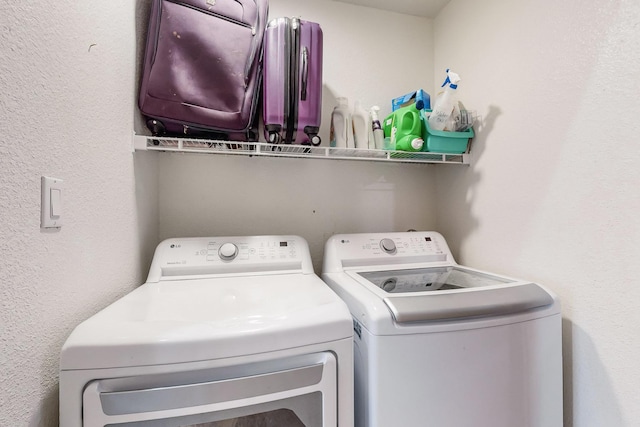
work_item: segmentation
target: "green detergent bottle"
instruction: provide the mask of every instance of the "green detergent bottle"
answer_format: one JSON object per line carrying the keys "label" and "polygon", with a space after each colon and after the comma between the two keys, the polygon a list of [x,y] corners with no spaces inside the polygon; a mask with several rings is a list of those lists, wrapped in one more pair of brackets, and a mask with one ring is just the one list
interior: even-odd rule
{"label": "green detergent bottle", "polygon": [[400,108],[389,115],[384,121],[384,127],[385,135],[391,138],[391,147],[395,146],[395,150],[402,151],[421,151],[424,144],[422,137],[422,119],[420,113],[415,104]]}

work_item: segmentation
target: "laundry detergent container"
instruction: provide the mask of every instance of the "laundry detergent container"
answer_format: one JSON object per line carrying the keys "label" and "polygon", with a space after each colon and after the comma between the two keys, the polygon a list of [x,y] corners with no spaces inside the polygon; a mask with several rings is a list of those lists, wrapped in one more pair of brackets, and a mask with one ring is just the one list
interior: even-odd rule
{"label": "laundry detergent container", "polygon": [[423,110],[421,113],[423,117],[423,138],[425,142],[422,152],[423,151],[452,154],[460,154],[466,152],[470,139],[474,137],[473,127],[463,132],[456,132],[432,130],[429,125],[428,120],[428,116],[432,110]]}

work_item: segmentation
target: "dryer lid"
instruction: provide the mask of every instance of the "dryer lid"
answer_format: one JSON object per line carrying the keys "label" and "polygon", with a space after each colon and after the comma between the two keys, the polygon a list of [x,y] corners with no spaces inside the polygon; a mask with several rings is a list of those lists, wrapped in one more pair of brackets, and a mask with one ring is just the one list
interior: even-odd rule
{"label": "dryer lid", "polygon": [[554,301],[551,295],[537,284],[517,281],[455,266],[446,266],[398,270],[372,271],[356,273],[381,290],[384,302],[393,315],[396,322],[401,323],[447,320],[488,316],[500,316],[528,311],[537,308],[552,305]]}
{"label": "dryer lid", "polygon": [[300,274],[275,275],[170,281],[157,283],[146,283],[79,325],[68,338],[61,352],[61,369],[94,369],[190,362],[240,356],[282,350],[352,337],[352,321],[347,307],[316,275]]}

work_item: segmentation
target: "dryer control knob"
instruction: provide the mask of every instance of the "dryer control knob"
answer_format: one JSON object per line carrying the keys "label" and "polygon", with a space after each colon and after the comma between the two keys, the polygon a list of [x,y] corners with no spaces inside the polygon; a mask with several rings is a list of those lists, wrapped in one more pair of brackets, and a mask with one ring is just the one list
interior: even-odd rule
{"label": "dryer control knob", "polygon": [[380,246],[383,251],[390,254],[395,254],[396,252],[396,246],[393,240],[388,238],[387,238],[380,240]]}
{"label": "dryer control knob", "polygon": [[229,261],[234,259],[238,254],[238,249],[236,245],[232,243],[225,243],[220,246],[218,253],[221,259]]}

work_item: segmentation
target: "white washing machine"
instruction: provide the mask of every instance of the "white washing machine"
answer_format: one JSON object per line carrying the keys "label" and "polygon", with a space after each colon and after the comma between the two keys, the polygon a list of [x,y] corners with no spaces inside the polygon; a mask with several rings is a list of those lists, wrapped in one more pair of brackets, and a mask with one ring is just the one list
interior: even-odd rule
{"label": "white washing machine", "polygon": [[60,362],[60,427],[176,427],[180,426],[221,427],[246,425],[306,427],[353,426],[353,380],[352,321],[346,304],[314,274],[306,240],[295,236],[240,237],[171,239],[161,243],[156,250],[147,282],[78,326],[62,347]]}
{"label": "white washing machine", "polygon": [[335,235],[326,242],[322,278],[349,305],[354,325],[355,401],[355,425],[361,427],[429,426],[440,427],[561,427],[563,422],[561,331],[560,304],[554,295],[537,284],[508,278],[457,265],[443,237],[436,232],[407,232],[400,233]]}

